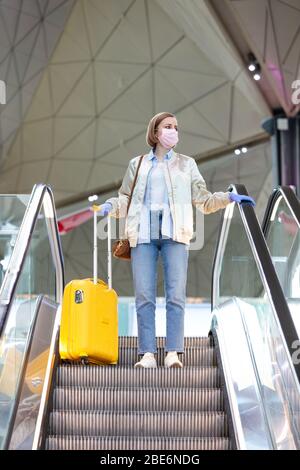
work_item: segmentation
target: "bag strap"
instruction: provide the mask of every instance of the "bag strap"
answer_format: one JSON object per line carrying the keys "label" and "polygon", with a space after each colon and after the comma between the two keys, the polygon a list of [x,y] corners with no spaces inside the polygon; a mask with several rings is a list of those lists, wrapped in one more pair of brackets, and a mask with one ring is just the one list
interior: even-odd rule
{"label": "bag strap", "polygon": [[130,207],[133,192],[136,182],[139,170],[142,160],[144,156],[145,155],[141,155],[140,158],[137,169],[133,183],[132,190],[131,188],[131,193],[129,198],[129,202],[127,208],[127,213],[128,215],[129,205]]}

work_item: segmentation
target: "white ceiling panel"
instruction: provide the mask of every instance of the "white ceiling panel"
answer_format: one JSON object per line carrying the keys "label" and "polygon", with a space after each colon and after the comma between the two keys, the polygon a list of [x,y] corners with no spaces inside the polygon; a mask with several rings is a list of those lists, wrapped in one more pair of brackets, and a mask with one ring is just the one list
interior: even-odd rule
{"label": "white ceiling panel", "polygon": [[158,66],[163,66],[167,68],[174,69],[184,70],[187,72],[197,72],[204,75],[223,77],[225,76],[224,72],[219,68],[215,66],[213,62],[209,60],[207,56],[189,39],[182,34],[181,35],[181,41],[174,41],[174,47],[169,49],[168,53],[164,54],[158,62]]}
{"label": "white ceiling panel", "polygon": [[49,77],[49,72],[45,72],[39,85],[35,96],[35,100],[33,102],[27,115],[27,120],[29,121],[33,120],[37,120],[52,116],[53,111],[52,100],[51,87]]}
{"label": "white ceiling panel", "polygon": [[85,130],[89,128],[93,121],[89,118],[79,118],[72,117],[68,118],[59,118],[55,119],[54,124],[54,136],[52,137],[54,142],[54,153],[63,156],[63,149],[66,148],[82,135],[84,136]]}
{"label": "white ceiling panel", "polygon": [[[111,119],[101,118],[97,122],[97,138],[96,145],[97,153],[96,157],[100,156],[105,155],[111,150],[120,145],[126,141],[134,137],[139,133],[144,131],[144,125],[139,123],[135,123],[123,121],[116,121]],[[124,140],[124,136],[126,136],[126,140]]]}
{"label": "white ceiling panel", "polygon": [[18,193],[27,192],[31,192],[32,188],[36,183],[45,181],[47,179],[50,166],[50,161],[45,161],[38,162],[39,168],[39,180],[37,180],[36,173],[36,169],[37,163],[33,162],[25,162],[21,165],[21,169],[18,181],[18,185],[17,187]]}
{"label": "white ceiling panel", "polygon": [[[251,106],[251,102],[235,87],[233,91],[233,95],[232,102],[233,100],[232,113],[232,121],[231,142],[239,141],[239,140],[248,138],[249,134],[253,135],[261,133],[261,116],[257,110]],[[245,109],[248,109],[247,113],[243,113]]]}
{"label": "white ceiling panel", "polygon": [[73,88],[67,96],[63,103],[60,107],[58,111],[58,116],[88,116],[95,115],[97,111],[95,98],[94,77],[93,72],[91,64],[86,70],[84,74],[78,79]]}
{"label": "white ceiling panel", "polygon": [[54,190],[63,191],[69,192],[71,194],[82,191],[86,190],[85,181],[91,165],[93,163],[86,161],[72,161],[72,162],[55,159],[51,164],[51,169],[49,173],[48,179]]}
{"label": "white ceiling panel", "polygon": [[[30,122],[24,125],[23,130],[23,156],[24,160],[37,160],[41,161],[43,158],[48,159],[52,156],[53,152],[53,127],[54,123],[51,117],[50,119],[46,119],[35,122]],[[38,178],[38,173],[36,175]]]}
{"label": "white ceiling panel", "polygon": [[230,126],[231,104],[232,106],[231,97],[233,85],[232,82],[227,82],[217,88],[213,93],[203,97],[197,104],[195,107],[202,116],[202,123],[205,119],[205,123],[198,125],[198,132],[203,133],[202,129],[207,128],[209,123],[210,129],[214,129],[213,135],[217,140],[221,140],[225,142],[230,142]]}
{"label": "white ceiling panel", "polygon": [[111,102],[119,96],[142,75],[148,66],[147,65],[133,64],[110,63],[102,62],[95,62],[94,66],[95,70],[95,84],[94,82],[97,98],[98,108],[100,112],[106,108]]}
{"label": "white ceiling panel", "polygon": [[101,162],[105,165],[109,164],[114,168],[116,169],[116,178],[113,178],[113,181],[118,180],[117,175],[123,172],[123,176],[128,165],[129,161],[133,156],[129,148],[124,143],[123,145],[117,144],[114,149],[103,154],[99,156],[97,156],[96,161],[101,163]]}
{"label": "white ceiling panel", "polygon": [[[179,129],[192,135],[207,139],[215,142],[216,146],[218,142],[220,143],[224,143],[224,139],[222,135],[219,131],[214,122],[210,123],[207,117],[206,111],[207,107],[203,104],[201,99],[201,101],[194,103],[192,107],[188,107],[181,111],[177,113]],[[199,150],[201,154],[201,146]]]}
{"label": "white ceiling panel", "polygon": [[[59,147],[58,142],[60,139],[60,146],[61,150],[57,150],[56,157],[54,158],[61,159],[66,159],[70,160],[70,165],[72,160],[76,160],[81,161],[90,160],[94,157],[95,145],[95,134],[96,136],[95,127],[96,123],[94,120],[91,122],[87,122],[83,121],[81,125],[78,128],[78,132],[74,135],[71,131],[67,142],[64,142],[65,137],[65,131],[63,127],[57,126],[55,131],[57,140],[57,147]],[[70,121],[70,132],[74,127],[74,123]]]}
{"label": "white ceiling panel", "polygon": [[[99,188],[103,185],[105,181],[117,181],[123,177],[126,168],[117,166],[110,163],[109,158],[112,154],[107,156],[104,162],[102,158],[93,163],[92,170],[90,174],[88,183],[95,188]],[[118,153],[118,157],[122,156],[121,148]]]}
{"label": "white ceiling panel", "polygon": [[88,62],[79,63],[75,63],[57,64],[56,63],[52,64],[48,67],[51,83],[51,93],[53,104],[53,108],[55,114],[61,106],[62,106],[64,102],[72,92],[77,83],[85,73],[89,66]]}
{"label": "white ceiling panel", "polygon": [[19,174],[21,170],[21,166],[19,165],[15,167],[8,169],[2,173],[2,177],[0,181],[0,190],[1,194],[10,194],[14,191],[12,191],[12,187],[15,188],[15,192],[17,189],[17,185],[19,177]]}

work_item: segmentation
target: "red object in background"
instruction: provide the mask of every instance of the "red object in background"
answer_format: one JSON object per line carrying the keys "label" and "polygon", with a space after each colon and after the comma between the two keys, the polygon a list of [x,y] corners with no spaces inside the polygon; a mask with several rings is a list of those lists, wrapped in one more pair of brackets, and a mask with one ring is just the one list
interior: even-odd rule
{"label": "red object in background", "polygon": [[63,235],[76,228],[82,224],[86,222],[93,217],[93,213],[91,209],[87,208],[88,209],[83,209],[68,215],[66,215],[58,219],[58,227],[60,235]]}
{"label": "red object in background", "polygon": [[287,232],[288,233],[295,236],[297,233],[299,229],[297,223],[293,217],[288,215],[283,211],[280,211],[278,215],[278,219],[283,225]]}

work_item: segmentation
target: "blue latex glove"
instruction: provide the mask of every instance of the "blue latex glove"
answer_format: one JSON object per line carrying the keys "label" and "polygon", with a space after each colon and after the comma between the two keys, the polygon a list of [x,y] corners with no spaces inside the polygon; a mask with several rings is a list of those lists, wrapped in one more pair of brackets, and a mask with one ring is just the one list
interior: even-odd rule
{"label": "blue latex glove", "polygon": [[232,192],[229,193],[230,200],[239,203],[244,202],[248,202],[255,206],[256,204],[254,200],[254,199],[249,196],[245,195],[236,194]]}
{"label": "blue latex glove", "polygon": [[102,216],[107,216],[108,214],[112,209],[112,205],[109,201],[108,203],[104,202],[106,203],[101,204],[101,208],[99,212],[99,215]]}

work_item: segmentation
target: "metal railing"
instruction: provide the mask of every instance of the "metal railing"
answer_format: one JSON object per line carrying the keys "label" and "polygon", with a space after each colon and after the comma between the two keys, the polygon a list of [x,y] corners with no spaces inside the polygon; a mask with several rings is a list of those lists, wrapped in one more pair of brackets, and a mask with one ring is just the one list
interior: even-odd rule
{"label": "metal railing", "polygon": [[29,247],[32,236],[41,208],[43,207],[44,211],[51,251],[55,269],[56,279],[56,302],[60,304],[62,299],[64,286],[64,263],[62,250],[58,231],[55,207],[53,193],[49,185],[39,183],[35,185],[32,191],[30,199],[20,227],[12,255],[0,289],[0,335],[2,334],[3,326],[6,320],[9,306],[14,294],[20,274],[22,270]]}
{"label": "metal railing", "polygon": [[[222,271],[222,265],[227,243],[229,239],[234,208],[237,206],[236,219],[240,219],[244,232],[244,237],[250,247],[253,265],[259,274],[265,295],[271,308],[273,327],[277,329],[279,335],[286,367],[289,372],[289,377],[284,367],[278,366],[281,370],[283,384],[287,384],[290,380],[294,385],[295,393],[300,397],[299,383],[300,379],[300,364],[293,363],[292,358],[294,352],[293,345],[298,336],[287,302],[278,278],[262,231],[252,205],[248,203],[227,206],[224,212],[223,219],[219,231],[213,266],[211,309],[216,311],[215,316],[220,319],[220,325],[226,326],[227,334],[231,336],[231,341],[226,344],[234,349],[235,333],[235,324],[230,323],[231,318],[229,304],[230,286],[235,285],[230,282],[226,284],[224,299],[229,298],[224,304],[224,314],[226,310],[228,321],[227,325],[218,312],[223,304],[219,302],[220,292],[220,279],[222,275],[227,277],[232,275],[228,264],[226,272]],[[241,434],[241,423],[238,414],[237,397],[229,393],[229,402],[235,425],[235,438],[238,443],[245,443],[245,439]],[[224,373],[227,386],[231,382],[230,369],[233,364],[229,361],[224,361]],[[244,185],[233,184],[227,189],[238,194],[248,194]],[[260,397],[263,403],[263,394],[260,387],[255,384],[259,407]],[[240,320],[242,330],[246,324],[241,310],[241,317],[236,313],[236,318]],[[254,374],[259,385],[259,378],[257,374],[255,361],[252,361]],[[263,409],[260,418],[265,422],[266,430],[270,428],[269,423],[265,421]],[[299,438],[297,430],[295,433],[291,424],[291,435],[295,436],[296,442]],[[219,340],[221,344],[225,333],[219,329]],[[271,430],[269,441],[277,445]],[[236,262],[234,252],[229,251],[229,257]],[[242,252],[237,251],[236,256],[241,256]],[[239,231],[237,237],[236,243],[239,243]],[[249,333],[245,329],[245,339]],[[224,345],[220,344],[220,348],[225,350]],[[232,299],[239,294],[233,293]],[[291,423],[293,414],[291,411],[290,416]],[[244,283],[252,282],[245,279]],[[232,335],[229,328],[233,328]],[[258,297],[262,294],[257,291]]]}
{"label": "metal railing", "polygon": [[[36,224],[41,210],[43,209],[44,213],[51,253],[55,271],[55,299],[58,305],[61,305],[64,287],[64,263],[57,223],[53,194],[51,189],[48,185],[42,184],[36,184],[33,189],[21,224],[13,251],[0,290],[0,336],[2,334],[10,313],[10,306],[12,302],[30,245]],[[19,403],[25,370],[29,355],[30,347],[39,310],[40,300],[39,300],[33,317],[25,346],[24,356],[21,365],[21,369],[16,388],[15,396],[9,424],[3,444],[3,448],[8,448],[14,427],[14,418],[16,415]],[[59,312],[56,313],[56,326]],[[49,355],[49,360],[53,359]]]}

